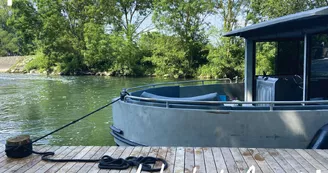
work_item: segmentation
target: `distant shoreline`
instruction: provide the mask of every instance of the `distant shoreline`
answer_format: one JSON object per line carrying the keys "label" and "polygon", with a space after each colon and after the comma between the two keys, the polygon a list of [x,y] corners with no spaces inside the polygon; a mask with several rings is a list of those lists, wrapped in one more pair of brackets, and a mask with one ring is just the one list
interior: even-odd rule
{"label": "distant shoreline", "polygon": [[9,56],[5,57],[0,57],[0,72],[2,73],[9,72],[10,69],[24,59],[24,56]]}

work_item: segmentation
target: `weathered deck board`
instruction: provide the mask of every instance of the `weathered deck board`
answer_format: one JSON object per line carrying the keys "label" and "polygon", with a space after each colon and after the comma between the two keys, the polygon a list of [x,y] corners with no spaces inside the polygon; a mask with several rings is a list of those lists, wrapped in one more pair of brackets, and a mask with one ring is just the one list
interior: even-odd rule
{"label": "weathered deck board", "polygon": [[240,172],[244,172],[248,170],[248,167],[246,163],[240,153],[238,149],[239,148],[230,148],[230,150],[237,166]]}
{"label": "weathered deck board", "polygon": [[192,171],[195,165],[194,150],[194,149],[190,147],[186,147],[188,148],[185,148],[185,159],[184,172],[187,173],[192,173]]}
{"label": "weathered deck board", "polygon": [[[102,147],[98,146],[43,146],[35,146],[34,149],[41,152],[53,151],[57,154],[52,158],[61,159],[68,159],[72,158],[79,159],[98,159],[104,155],[108,155],[115,158],[120,157],[125,158],[129,156],[151,156],[165,159],[169,164],[168,169],[164,171],[168,173],[179,172],[184,172],[191,173],[196,166],[198,173],[219,173],[222,171],[225,173],[248,172],[249,167],[254,166],[256,171],[265,173],[270,172],[314,172],[319,169],[323,172],[328,172],[328,150],[322,150],[283,149],[258,149],[254,148],[250,149],[244,148],[213,148],[171,147],[126,147],[106,146]],[[42,161],[40,156],[34,154],[28,157],[21,159],[15,159],[7,158],[5,154],[4,149],[0,148],[0,172],[36,172],[40,173],[45,172],[87,172],[96,173],[100,172],[121,173],[134,173],[137,169],[136,167],[125,170],[100,170],[97,163],[80,163],[70,162],[64,163],[48,162]],[[157,162],[155,168],[161,168],[161,163]]]}
{"label": "weathered deck board", "polygon": [[216,163],[215,165],[213,154],[211,148],[203,148],[204,156],[204,160],[205,164],[206,172],[211,173],[215,173],[217,172]]}
{"label": "weathered deck board", "polygon": [[278,153],[284,157],[284,158],[296,171],[297,172],[307,173],[308,171],[305,169],[304,168],[302,165],[297,162],[297,160],[294,160],[296,159],[292,157],[288,152],[283,149],[277,149],[277,152],[280,152]]}
{"label": "weathered deck board", "polygon": [[[216,165],[217,170],[222,170],[225,172],[228,172],[227,167],[225,162],[221,151],[220,148],[212,148],[214,159],[214,161]],[[219,172],[221,171],[217,171]]]}
{"label": "weathered deck board", "polygon": [[[142,149],[141,147],[135,147],[130,155],[131,156],[135,156],[135,157],[140,155],[140,153]],[[133,168],[129,168],[125,170],[121,170],[120,173],[130,173],[132,169]]]}
{"label": "weathered deck board", "polygon": [[[35,165],[36,163],[40,161],[40,157],[37,155],[31,155],[27,157],[25,158],[27,159],[7,159],[0,163],[4,163],[4,165],[2,166],[0,166],[0,172],[5,172],[9,169],[10,169],[14,168],[16,172],[17,171],[23,172],[27,170],[31,167]],[[46,146],[44,147],[36,147],[35,146],[36,150],[41,152],[46,151],[50,149],[55,149],[55,147]]]}
{"label": "weathered deck board", "polygon": [[285,172],[281,166],[277,162],[267,151],[266,149],[260,149],[262,148],[258,149],[259,153],[264,159],[274,172],[279,173],[283,173]]}
{"label": "weathered deck board", "polygon": [[[66,159],[71,159],[79,153],[84,147],[80,146],[76,147],[72,147],[72,149],[66,156],[62,157]],[[51,167],[51,168],[46,171],[47,172],[52,173],[50,172],[55,172],[61,169],[66,163],[60,163],[62,162],[58,163],[57,163]]]}
{"label": "weathered deck board", "polygon": [[297,173],[295,169],[287,162],[285,158],[281,155],[274,149],[268,149],[267,151],[284,170],[285,171],[289,173]]}
{"label": "weathered deck board", "polygon": [[254,166],[256,171],[257,172],[263,173],[261,172],[263,172],[259,166],[258,166],[257,162],[253,159],[252,154],[254,153],[252,153],[246,148],[239,148],[239,150],[246,163],[248,167],[248,168],[252,166]]}
{"label": "weathered deck board", "polygon": [[314,172],[317,170],[307,161],[296,151],[292,149],[286,149],[287,152],[300,164],[309,172]]}
{"label": "weathered deck board", "polygon": [[[98,151],[90,158],[92,159],[100,159],[109,148],[110,147],[100,147]],[[83,172],[88,172],[91,168],[95,166],[97,167],[97,165],[94,165],[97,163],[85,163],[85,165],[77,172],[85,173]]]}
{"label": "weathered deck board", "polygon": [[176,153],[175,163],[174,168],[174,172],[177,173],[183,173],[184,171],[184,157],[185,149],[182,147],[178,147]]}
{"label": "weathered deck board", "polygon": [[168,147],[167,157],[166,155],[166,160],[168,164],[168,169],[167,167],[166,172],[171,173],[175,172],[174,171],[175,158],[176,152],[176,148],[174,147],[170,147],[169,149]]}
{"label": "weathered deck board", "polygon": [[221,151],[225,162],[229,173],[238,173],[239,171],[238,167],[235,161],[234,160],[234,159],[230,150],[228,149],[230,148],[221,148]]}
{"label": "weathered deck board", "polygon": [[[274,172],[265,160],[265,159],[260,153],[257,149],[253,148],[249,148],[248,150],[250,154],[251,154],[253,158],[256,162],[262,171],[262,172],[267,173],[269,173]],[[246,153],[245,153],[246,155],[248,154]]]}

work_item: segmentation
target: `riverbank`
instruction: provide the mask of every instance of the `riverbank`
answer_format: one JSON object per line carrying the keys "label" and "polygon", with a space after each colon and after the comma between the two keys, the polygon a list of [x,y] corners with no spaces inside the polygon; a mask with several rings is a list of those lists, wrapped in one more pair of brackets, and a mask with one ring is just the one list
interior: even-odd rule
{"label": "riverbank", "polygon": [[[34,69],[28,70],[26,67],[28,63],[32,61],[35,57],[36,56],[9,56],[7,57],[0,57],[0,73],[22,73],[41,74],[47,74],[47,72],[45,71],[40,71],[36,69]],[[106,76],[113,76],[113,74],[109,72],[81,72],[75,75],[78,75],[76,76],[87,75]],[[65,75],[61,72],[52,72],[47,75]]]}
{"label": "riverbank", "polygon": [[11,72],[20,71],[18,72],[23,73],[24,68],[19,65],[26,57],[22,56],[11,56],[9,57],[0,57],[0,72]]}

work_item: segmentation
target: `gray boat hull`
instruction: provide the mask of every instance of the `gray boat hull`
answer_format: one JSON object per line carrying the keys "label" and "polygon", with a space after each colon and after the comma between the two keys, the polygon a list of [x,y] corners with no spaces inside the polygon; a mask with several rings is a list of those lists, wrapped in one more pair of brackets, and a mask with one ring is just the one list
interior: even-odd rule
{"label": "gray boat hull", "polygon": [[306,148],[319,128],[328,123],[328,110],[276,110],[272,111],[268,110],[205,110],[157,107],[146,105],[142,105],[119,101],[113,105],[113,125],[123,133],[117,134],[119,138],[115,137],[115,142],[119,145],[129,145],[121,139],[132,142],[133,145],[162,146],[179,146],[202,147],[237,147],[292,148]]}

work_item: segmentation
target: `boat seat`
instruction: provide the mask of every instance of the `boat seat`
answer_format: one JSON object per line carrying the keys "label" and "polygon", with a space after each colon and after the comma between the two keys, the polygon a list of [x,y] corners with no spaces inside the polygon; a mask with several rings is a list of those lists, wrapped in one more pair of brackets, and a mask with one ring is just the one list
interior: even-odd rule
{"label": "boat seat", "polygon": [[218,97],[219,98],[217,93],[211,93],[203,95],[191,97],[170,97],[162,96],[150,93],[144,91],[141,95],[141,97],[150,98],[158,99],[169,100],[174,100],[191,101],[218,101]]}

